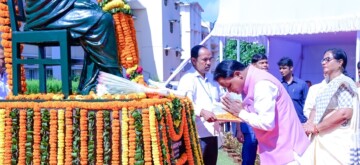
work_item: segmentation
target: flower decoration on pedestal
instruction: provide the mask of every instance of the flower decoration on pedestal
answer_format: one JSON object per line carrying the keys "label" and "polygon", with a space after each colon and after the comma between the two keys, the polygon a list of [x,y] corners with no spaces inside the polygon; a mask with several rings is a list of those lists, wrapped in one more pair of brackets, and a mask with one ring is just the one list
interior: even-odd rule
{"label": "flower decoration on pedestal", "polygon": [[139,54],[136,36],[136,32],[133,18],[132,17],[132,11],[130,5],[126,1],[122,0],[98,0],[98,4],[102,7],[103,10],[112,14],[113,16],[115,26],[117,42],[118,48],[117,47],[118,54],[119,64],[127,69],[136,65],[139,63]]}
{"label": "flower decoration on pedestal", "polygon": [[126,72],[126,77],[130,80],[137,83],[144,85],[146,85],[145,80],[144,82],[144,78],[142,74],[143,68],[141,66],[135,65],[136,66],[127,69]]}

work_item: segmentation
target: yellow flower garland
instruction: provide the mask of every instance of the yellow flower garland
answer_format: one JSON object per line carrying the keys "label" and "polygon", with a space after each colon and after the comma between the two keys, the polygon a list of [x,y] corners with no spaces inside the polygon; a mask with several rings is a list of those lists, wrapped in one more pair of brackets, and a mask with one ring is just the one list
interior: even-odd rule
{"label": "yellow flower garland", "polygon": [[155,109],[154,106],[150,106],[149,109],[149,115],[150,127],[150,131],[152,146],[152,153],[153,161],[155,165],[160,165],[159,154],[157,139],[157,134],[156,136],[157,128],[155,121],[156,119],[155,113]]}
{"label": "yellow flower garland", "polygon": [[58,131],[57,129],[58,133],[57,135],[58,140],[57,149],[57,161],[58,165],[63,165],[64,163],[64,157],[65,139],[65,134],[64,130],[65,126],[65,110],[63,109],[59,109],[58,112]]}
{"label": "yellow flower garland", "polygon": [[121,158],[122,165],[127,165],[128,163],[128,150],[129,152],[128,143],[128,122],[129,120],[128,115],[128,111],[126,107],[123,107],[122,110],[122,121],[121,119],[122,125],[121,123],[122,129],[121,133],[122,137],[121,139],[122,141],[122,160]]}

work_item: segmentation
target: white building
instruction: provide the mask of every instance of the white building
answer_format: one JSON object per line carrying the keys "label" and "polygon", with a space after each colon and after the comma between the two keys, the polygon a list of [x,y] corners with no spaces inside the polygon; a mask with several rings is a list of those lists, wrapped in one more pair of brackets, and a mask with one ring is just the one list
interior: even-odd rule
{"label": "white building", "polygon": [[[29,45],[25,45],[22,54],[26,59],[33,59],[38,58],[38,50],[36,46]],[[39,75],[38,65],[25,65],[26,78],[29,79],[38,79]],[[61,79],[61,71],[60,66],[49,66],[46,68],[46,72],[47,78],[50,78]],[[80,46],[76,46],[71,48],[71,55],[72,59],[78,60],[82,60],[84,56],[84,52],[82,48]],[[46,48],[45,49],[46,53],[46,57],[49,58],[59,59],[60,55],[60,51],[59,47],[48,47]],[[82,65],[72,65],[71,68],[72,75],[76,76],[80,76],[82,68]]]}
{"label": "white building", "polygon": [[185,3],[180,6],[181,24],[181,39],[183,51],[182,54],[181,59],[186,59],[186,57],[190,57],[190,52],[192,47],[199,44],[202,40],[202,31],[201,18],[201,14],[204,10],[201,7],[198,2],[194,2],[192,3]]}
{"label": "white building", "polygon": [[136,27],[138,45],[140,58],[140,64],[144,69],[144,74],[145,78],[150,78],[154,80],[162,81],[169,77],[173,69],[175,69],[181,61],[181,50],[183,50],[181,46],[180,14],[179,1],[171,0],[140,0],[138,1],[131,1],[131,5],[135,19],[135,29]]}

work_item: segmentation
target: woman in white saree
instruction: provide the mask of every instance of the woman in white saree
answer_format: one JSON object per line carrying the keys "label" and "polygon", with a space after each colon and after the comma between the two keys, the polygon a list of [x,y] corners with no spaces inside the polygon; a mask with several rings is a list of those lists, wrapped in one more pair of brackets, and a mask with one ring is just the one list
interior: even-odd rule
{"label": "woman in white saree", "polygon": [[311,136],[311,143],[309,147],[302,157],[302,164],[310,165],[314,164],[318,165],[327,164],[360,164],[359,155],[360,150],[359,145],[359,99],[356,84],[351,78],[343,74],[347,63],[347,57],[345,52],[340,49],[330,49],[325,52],[324,57],[321,61],[324,73],[326,76],[327,85],[322,92],[320,92],[316,98],[315,108],[311,113],[308,121],[304,126],[305,132]]}

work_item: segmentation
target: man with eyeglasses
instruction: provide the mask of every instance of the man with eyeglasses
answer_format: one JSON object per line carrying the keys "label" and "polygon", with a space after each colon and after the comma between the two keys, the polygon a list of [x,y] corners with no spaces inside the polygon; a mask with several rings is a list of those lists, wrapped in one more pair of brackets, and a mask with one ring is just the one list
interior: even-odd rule
{"label": "man with eyeglasses", "polygon": [[292,100],[298,116],[301,123],[305,123],[307,121],[307,117],[304,115],[303,110],[308,91],[308,87],[305,81],[298,78],[293,75],[293,62],[290,58],[286,57],[282,57],[278,63],[279,69],[282,76],[282,78],[281,82],[287,91],[290,96]]}
{"label": "man with eyeglasses", "polygon": [[184,74],[180,80],[177,90],[181,91],[186,92],[188,97],[193,101],[195,114],[196,118],[195,120],[197,129],[204,162],[205,165],[216,165],[218,153],[218,148],[221,144],[218,142],[220,133],[220,126],[213,111],[212,112],[214,103],[220,103],[220,96],[221,92],[220,87],[216,81],[214,81],[213,76],[210,72],[213,57],[212,53],[205,47],[201,45],[196,45],[191,50],[191,58],[192,68]]}

